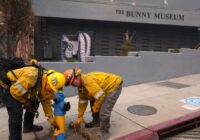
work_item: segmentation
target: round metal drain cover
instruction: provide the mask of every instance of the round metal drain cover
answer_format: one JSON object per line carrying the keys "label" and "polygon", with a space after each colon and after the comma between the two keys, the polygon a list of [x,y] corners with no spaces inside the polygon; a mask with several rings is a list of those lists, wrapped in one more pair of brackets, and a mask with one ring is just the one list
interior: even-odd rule
{"label": "round metal drain cover", "polygon": [[143,116],[146,116],[155,114],[157,111],[158,110],[153,107],[145,105],[134,105],[129,107],[127,108],[129,109],[127,109],[130,113]]}

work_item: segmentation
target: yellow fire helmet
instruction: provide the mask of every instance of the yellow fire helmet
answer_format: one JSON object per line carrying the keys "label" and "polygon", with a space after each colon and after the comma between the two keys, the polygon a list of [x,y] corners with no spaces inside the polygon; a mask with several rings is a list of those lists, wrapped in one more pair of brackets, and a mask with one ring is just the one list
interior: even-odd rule
{"label": "yellow fire helmet", "polygon": [[30,64],[37,64],[39,62],[35,59],[31,59],[30,62]]}
{"label": "yellow fire helmet", "polygon": [[66,80],[66,85],[71,85],[75,77],[79,75],[81,72],[82,71],[78,68],[73,68],[75,69],[69,69],[65,71],[64,72],[64,76]]}
{"label": "yellow fire helmet", "polygon": [[47,76],[47,81],[50,86],[54,92],[58,92],[58,90],[63,88],[65,85],[65,78],[63,74],[59,72],[57,72],[54,70],[48,70],[47,74],[48,78]]}

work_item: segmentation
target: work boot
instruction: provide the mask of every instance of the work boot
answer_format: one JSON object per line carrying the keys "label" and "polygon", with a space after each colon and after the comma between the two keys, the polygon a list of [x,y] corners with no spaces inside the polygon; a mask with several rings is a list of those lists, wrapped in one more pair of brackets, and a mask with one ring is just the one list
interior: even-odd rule
{"label": "work boot", "polygon": [[42,131],[43,129],[43,127],[38,125],[34,125],[30,128],[24,128],[23,133],[28,133],[33,132]]}
{"label": "work boot", "polygon": [[85,128],[89,128],[98,127],[100,126],[99,113],[98,111],[97,113],[93,113],[92,116],[93,116],[93,120],[91,122],[87,123],[85,123]]}

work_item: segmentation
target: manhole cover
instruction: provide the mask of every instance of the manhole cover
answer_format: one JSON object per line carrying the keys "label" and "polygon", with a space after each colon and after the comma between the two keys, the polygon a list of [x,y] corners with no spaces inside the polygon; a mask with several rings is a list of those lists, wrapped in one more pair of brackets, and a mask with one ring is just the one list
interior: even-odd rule
{"label": "manhole cover", "polygon": [[130,113],[143,116],[146,116],[155,114],[157,111],[154,107],[149,106],[145,105],[135,105],[128,107],[128,109],[127,109]]}

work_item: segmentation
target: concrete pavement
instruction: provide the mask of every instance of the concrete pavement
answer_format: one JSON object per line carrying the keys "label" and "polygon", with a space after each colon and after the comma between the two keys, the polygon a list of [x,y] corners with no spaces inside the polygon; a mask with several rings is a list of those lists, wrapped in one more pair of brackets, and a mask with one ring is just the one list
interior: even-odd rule
{"label": "concrete pavement", "polygon": [[[111,119],[110,140],[118,139],[116,140],[135,140],[150,139],[154,140],[158,139],[158,132],[167,128],[188,120],[192,119],[200,116],[200,74],[191,75],[160,81],[142,84],[124,87],[120,96],[113,110]],[[51,136],[51,132],[49,128],[49,125],[45,118],[41,108],[39,110],[40,114],[39,118],[35,120],[35,124],[41,124],[44,126],[45,130],[41,132],[37,133],[24,134],[23,136],[24,140],[41,139],[53,139]],[[154,114],[146,116],[142,115],[138,115],[128,112],[127,108],[135,105],[146,105],[154,108],[154,109],[158,111]],[[8,139],[8,130],[7,121],[8,117],[5,108],[0,109],[0,119],[1,123],[0,128],[0,139],[4,140]],[[66,126],[70,122],[75,120],[77,112],[77,104],[78,100],[77,96],[65,99],[70,102],[72,107],[70,111],[66,115],[67,122]],[[89,108],[88,108],[86,116],[86,121],[92,120],[91,119]],[[139,110],[139,112],[143,110]]]}

